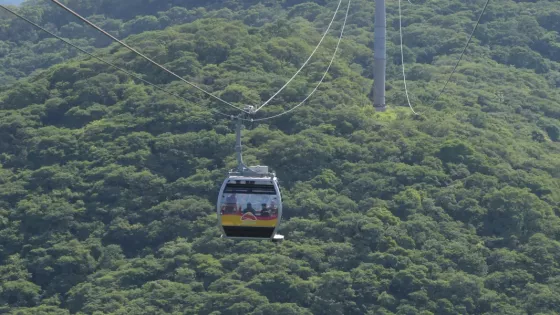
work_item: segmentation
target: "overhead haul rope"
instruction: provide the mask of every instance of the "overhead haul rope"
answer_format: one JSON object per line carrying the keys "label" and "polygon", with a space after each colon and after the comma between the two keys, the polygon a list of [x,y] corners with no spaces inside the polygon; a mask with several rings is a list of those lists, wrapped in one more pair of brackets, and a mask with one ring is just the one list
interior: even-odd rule
{"label": "overhead haul rope", "polygon": [[256,107],[255,113],[257,112],[265,106],[271,101],[293,81],[293,80],[301,71],[307,64],[316,52],[325,38],[329,31],[334,21],[336,16],[338,13],[342,0],[340,0],[332,18],[326,30],[321,39],[311,54],[308,58],[295,74],[273,95],[265,102],[257,108]]}
{"label": "overhead haul rope", "polygon": [[[207,92],[186,80],[180,77],[134,49],[116,38],[93,23],[89,21],[57,0],[50,0],[52,1],[70,13],[96,29],[128,49],[176,77],[188,84],[200,90],[206,94],[231,106],[248,114],[250,114],[250,112],[227,102],[212,94]],[[286,114],[294,110],[304,104],[315,92],[322,83],[334,61],[341,41],[348,17],[351,0],[349,0],[344,21],[339,39],[328,67],[318,84],[314,89],[302,102],[290,109],[279,114],[257,119],[251,119],[241,118],[242,120],[249,121],[262,121],[278,117]],[[323,39],[328,31],[328,29],[323,36]],[[333,24],[332,23],[332,20],[328,27]]]}
{"label": "overhead haul rope", "polygon": [[[188,103],[190,103],[190,101],[183,97],[179,95],[162,88],[144,79],[139,76],[124,69],[93,54],[88,52],[80,47],[75,45],[63,38],[51,32],[14,11],[8,8],[3,5],[0,5],[1,8],[5,10],[19,18],[23,20],[46,33],[62,41],[68,45],[80,51],[85,54],[102,62],[120,71],[141,81],[167,94],[178,98],[183,100]],[[231,115],[225,114],[214,109],[209,109],[212,111],[222,116],[231,117]]]}
{"label": "overhead haul rope", "polygon": [[450,81],[453,75],[457,69],[460,62],[465,54],[467,48],[477,28],[480,23],[482,17],[486,10],[490,0],[486,0],[486,2],[483,8],[473,29],[468,39],[466,44],[463,49],[460,56],[451,73],[449,77],[445,83],[444,86],[438,95],[431,101],[430,105],[433,105],[438,98],[442,95],[446,87]]}
{"label": "overhead haul rope", "polygon": [[[201,91],[207,95],[216,99],[219,101],[246,113],[251,113],[248,111],[236,106],[205,90],[199,87],[193,83],[181,77],[147,57],[110,34],[74,11],[57,0],[50,0],[70,13],[96,29],[105,35],[109,37],[123,46],[133,52],[177,78]],[[278,90],[272,97],[256,109],[253,113],[255,113],[277,96],[302,70],[313,56],[318,49],[328,33],[341,5],[342,0],[340,0],[332,19],[328,27],[320,41],[307,60],[285,85]]]}
{"label": "overhead haul rope", "polygon": [[[83,21],[130,50],[169,73],[183,81],[200,90],[206,94],[227,104],[237,109],[249,114],[250,112],[227,102],[212,94],[207,92],[170,71],[132,48],[103,30],[94,24],[73,11],[57,0],[51,0],[63,8]],[[102,59],[86,51],[36,24],[2,5],[2,8],[22,19],[34,26],[51,35],[71,46],[90,56],[143,82],[172,96],[177,97],[185,101],[190,102],[182,97],[166,90],[130,72]],[[351,2],[351,0],[349,0],[340,36],[329,64],[325,72],[317,85],[309,95],[301,102],[292,108],[279,114],[257,119],[251,119],[241,118],[242,120],[249,121],[262,121],[282,116],[291,112],[305,103],[316,91],[323,82],[334,61],[341,42],[349,13]],[[211,110],[223,116],[234,117],[231,115],[225,114],[211,108]]]}
{"label": "overhead haul rope", "polygon": [[350,7],[351,3],[351,0],[349,0],[347,8],[346,13],[339,38],[332,57],[328,66],[325,72],[317,85],[314,89],[304,100],[294,107],[279,114],[263,118],[255,119],[248,119],[251,121],[262,121],[279,117],[289,113],[304,104],[315,92],[321,84],[328,73],[329,70],[333,63],[335,58],[342,39],[343,37],[344,29],[346,25]]}
{"label": "overhead haul rope", "polygon": [[209,92],[199,87],[195,84],[183,78],[159,64],[148,57],[139,52],[125,43],[113,36],[96,25],[72,10],[57,0],[50,0],[61,7],[84,22],[96,29],[100,32],[109,37],[113,40],[117,42],[124,47],[128,49],[166,72],[197,89],[207,95],[221,102],[239,110],[244,112],[249,113],[248,111],[244,109],[232,104]]}
{"label": "overhead haul rope", "polygon": [[411,110],[414,114],[418,115],[414,110],[412,106],[410,101],[409,94],[407,86],[405,70],[404,55],[403,46],[403,42],[402,21],[401,0],[398,0],[399,23],[400,43],[401,60],[402,68],[403,80],[405,91],[406,96],[408,104]]}

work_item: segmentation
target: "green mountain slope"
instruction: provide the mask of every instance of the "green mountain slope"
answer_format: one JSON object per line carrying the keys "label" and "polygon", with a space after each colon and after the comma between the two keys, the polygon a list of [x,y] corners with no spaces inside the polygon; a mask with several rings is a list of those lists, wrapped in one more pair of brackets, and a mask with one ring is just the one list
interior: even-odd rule
{"label": "green mountain slope", "polygon": [[[261,123],[248,124],[243,137],[246,163],[270,165],[282,181],[285,217],[281,231],[287,239],[282,243],[222,240],[216,227],[215,200],[226,171],[235,165],[232,122],[210,110],[235,113],[84,27],[52,5],[29,1],[18,11],[96,53],[187,99],[182,101],[132,79],[95,60],[80,55],[2,12],[0,23],[0,61],[3,70],[0,103],[0,310],[17,314],[555,314],[560,307],[560,110],[558,40],[560,10],[551,1],[523,2],[503,1],[492,4],[446,93],[433,104],[429,103],[443,85],[481,9],[481,2],[445,1],[404,3],[405,58],[412,102],[420,116],[409,113],[400,73],[396,3],[389,3],[388,113],[375,113],[367,96],[371,89],[373,3],[355,0],[337,60],[317,93],[293,113]],[[268,1],[176,1],[170,4],[159,1],[68,1],[71,7],[88,16],[152,58],[235,104],[257,104],[267,99],[298,69],[316,45],[338,2]],[[258,114],[266,117],[296,105],[313,89],[328,64],[343,17],[340,13],[332,33],[299,78]]]}

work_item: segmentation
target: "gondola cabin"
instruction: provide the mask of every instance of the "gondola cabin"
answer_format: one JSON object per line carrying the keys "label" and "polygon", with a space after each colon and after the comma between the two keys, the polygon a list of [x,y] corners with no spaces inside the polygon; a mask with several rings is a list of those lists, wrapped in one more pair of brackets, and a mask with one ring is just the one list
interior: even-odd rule
{"label": "gondola cabin", "polygon": [[[275,241],[282,240],[284,236],[276,234],[278,228],[280,224],[282,213],[282,207],[281,196],[276,176],[273,174],[270,176],[243,176],[230,174],[223,182],[218,198],[217,208],[218,218],[218,222],[222,231],[222,237],[240,239],[269,239]],[[258,171],[263,171],[260,169],[254,169]]]}

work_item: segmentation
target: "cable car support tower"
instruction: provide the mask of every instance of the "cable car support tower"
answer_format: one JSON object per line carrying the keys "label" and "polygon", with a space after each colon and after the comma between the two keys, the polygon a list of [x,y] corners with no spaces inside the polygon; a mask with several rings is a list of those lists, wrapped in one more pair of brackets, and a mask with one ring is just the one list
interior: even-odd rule
{"label": "cable car support tower", "polygon": [[376,111],[383,112],[386,110],[385,88],[386,84],[386,5],[385,0],[375,0],[374,36],[374,73],[373,104]]}

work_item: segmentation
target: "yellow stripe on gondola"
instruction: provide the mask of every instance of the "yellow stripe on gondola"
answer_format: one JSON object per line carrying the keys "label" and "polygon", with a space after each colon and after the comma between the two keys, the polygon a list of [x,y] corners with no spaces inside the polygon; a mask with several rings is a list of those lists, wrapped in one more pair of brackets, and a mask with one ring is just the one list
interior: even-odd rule
{"label": "yellow stripe on gondola", "polygon": [[224,226],[235,226],[258,227],[275,227],[278,221],[277,219],[263,220],[241,220],[241,217],[238,215],[221,215],[221,224]]}

